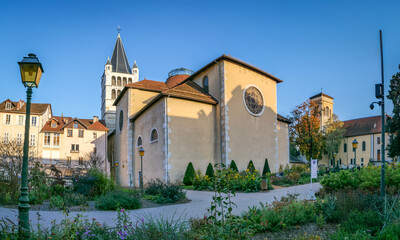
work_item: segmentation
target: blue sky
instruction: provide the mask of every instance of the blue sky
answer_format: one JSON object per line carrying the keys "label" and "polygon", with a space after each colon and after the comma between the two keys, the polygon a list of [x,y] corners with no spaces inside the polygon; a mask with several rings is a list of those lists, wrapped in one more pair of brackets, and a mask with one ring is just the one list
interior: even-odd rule
{"label": "blue sky", "polygon": [[[170,70],[180,67],[196,70],[223,54],[228,54],[258,67],[285,81],[278,85],[278,112],[286,117],[295,106],[321,91],[335,98],[334,112],[343,120],[381,114],[379,108],[369,110],[369,104],[374,100],[374,84],[380,82],[379,28],[383,30],[386,91],[387,92],[390,78],[398,69],[400,62],[400,17],[397,13],[400,8],[400,1],[268,1],[84,1],[72,0],[68,1],[5,1],[0,10],[0,47],[2,55],[0,62],[2,67],[0,95],[1,101],[8,99],[17,100],[26,98],[25,89],[21,83],[17,62],[31,52],[36,53],[43,65],[44,71],[39,88],[34,90],[33,102],[52,104],[53,114],[91,119],[94,114],[100,116],[101,98],[100,80],[107,57],[111,57],[117,34],[117,25],[121,26],[121,36],[130,64],[136,59],[140,72],[140,78],[165,81]],[[392,107],[391,103],[386,106],[386,112],[391,113]]]}

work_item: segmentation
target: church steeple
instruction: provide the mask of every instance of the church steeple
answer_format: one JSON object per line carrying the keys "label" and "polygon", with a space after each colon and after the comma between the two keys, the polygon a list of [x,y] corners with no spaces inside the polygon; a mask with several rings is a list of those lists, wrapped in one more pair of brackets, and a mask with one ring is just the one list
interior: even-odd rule
{"label": "church steeple", "polygon": [[122,42],[120,35],[120,33],[118,33],[118,35],[116,43],[113,52],[111,60],[112,70],[114,72],[132,74],[129,64]]}

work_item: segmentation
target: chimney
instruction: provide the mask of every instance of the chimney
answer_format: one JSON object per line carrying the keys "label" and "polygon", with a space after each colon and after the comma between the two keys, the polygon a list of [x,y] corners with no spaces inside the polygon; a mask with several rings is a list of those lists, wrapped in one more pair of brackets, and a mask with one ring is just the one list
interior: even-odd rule
{"label": "chimney", "polygon": [[93,116],[93,123],[97,122],[99,120],[98,116]]}
{"label": "chimney", "polygon": [[19,110],[24,106],[25,102],[23,100],[19,100],[19,102],[17,104],[17,110]]}

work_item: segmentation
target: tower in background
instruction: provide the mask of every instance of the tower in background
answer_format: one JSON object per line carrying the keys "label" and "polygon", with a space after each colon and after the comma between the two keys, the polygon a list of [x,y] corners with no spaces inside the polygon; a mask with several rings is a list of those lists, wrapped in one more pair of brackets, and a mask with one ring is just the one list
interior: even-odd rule
{"label": "tower in background", "polygon": [[105,120],[107,128],[111,130],[115,129],[116,113],[116,109],[113,105],[115,100],[121,92],[125,85],[132,83],[137,82],[139,78],[139,70],[135,61],[133,66],[131,69],[122,43],[119,31],[118,35],[112,55],[111,62],[109,58],[104,67],[104,71],[101,80],[101,84],[102,90],[101,98],[102,102],[101,107],[101,115],[103,120]]}
{"label": "tower in background", "polygon": [[320,129],[324,129],[323,128],[327,123],[330,117],[332,117],[333,111],[333,104],[334,106],[333,100],[334,98],[326,94],[321,92],[309,98],[311,100],[317,103],[321,112],[321,116],[320,123],[321,121]]}

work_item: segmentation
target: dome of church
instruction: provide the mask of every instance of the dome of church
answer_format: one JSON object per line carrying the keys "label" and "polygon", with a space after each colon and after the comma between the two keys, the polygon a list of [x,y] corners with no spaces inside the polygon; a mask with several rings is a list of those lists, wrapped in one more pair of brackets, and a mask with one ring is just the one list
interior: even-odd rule
{"label": "dome of church", "polygon": [[180,69],[175,69],[169,72],[168,74],[168,78],[166,82],[167,87],[170,88],[171,88],[181,83],[193,73],[193,71],[189,69],[183,68],[178,68]]}

